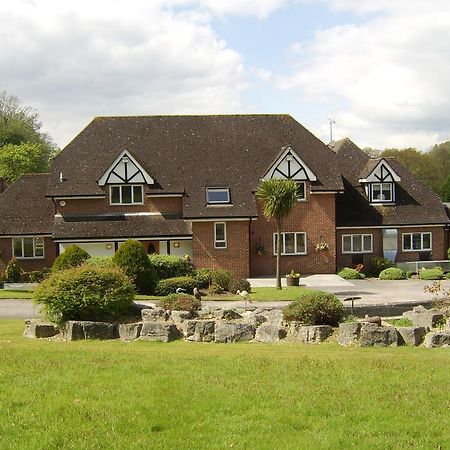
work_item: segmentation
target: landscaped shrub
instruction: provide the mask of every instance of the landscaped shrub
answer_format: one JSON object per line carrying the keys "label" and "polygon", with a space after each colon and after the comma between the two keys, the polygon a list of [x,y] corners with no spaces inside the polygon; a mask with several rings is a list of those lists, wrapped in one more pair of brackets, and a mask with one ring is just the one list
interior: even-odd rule
{"label": "landscaped shrub", "polygon": [[224,269],[214,269],[211,274],[211,278],[213,283],[217,283],[220,287],[221,286],[224,291],[229,291],[230,289],[230,284],[234,277],[234,274],[230,271],[228,271]]}
{"label": "landscaped shrub", "polygon": [[36,288],[33,294],[33,301],[42,306],[42,310],[49,320],[59,324],[67,320],[103,320],[114,317],[115,318],[126,312],[132,304],[134,296],[134,288],[128,277],[118,268],[97,268],[86,266],[82,266],[70,269],[54,272]]}
{"label": "landscaped shrub", "polygon": [[158,277],[162,279],[184,276],[189,276],[193,275],[195,271],[189,259],[171,255],[163,255],[153,254],[148,256],[152,265],[156,270]]}
{"label": "landscaped shrub", "polygon": [[151,264],[144,247],[138,240],[128,240],[122,244],[113,257],[113,263],[122,269],[131,280],[139,293],[146,294],[153,294],[157,281],[157,276],[156,271]]}
{"label": "landscaped shrub", "polygon": [[97,256],[95,257],[90,257],[90,258],[86,260],[84,264],[93,267],[98,267],[107,268],[116,267],[116,266],[113,261],[113,257],[107,256]]}
{"label": "landscaped shrub", "polygon": [[216,295],[221,294],[224,292],[224,288],[223,290],[222,286],[215,282],[212,282],[209,287],[208,291],[209,295]]}
{"label": "landscaped shrub", "polygon": [[207,288],[211,284],[211,280],[213,269],[205,268],[200,268],[202,269],[197,269],[195,272],[195,276],[196,284],[198,288]]}
{"label": "landscaped shrub", "polygon": [[182,277],[176,277],[159,280],[156,286],[155,291],[155,295],[162,296],[166,296],[170,294],[175,293],[177,288],[181,288],[185,290],[187,294],[192,294],[194,287],[196,287],[196,282],[194,278],[187,276]]}
{"label": "landscaped shrub", "polygon": [[238,291],[236,290],[251,292],[251,287],[250,282],[246,279],[236,279],[236,278],[232,280],[230,284],[229,291],[235,294]]}
{"label": "landscaped shrub", "polygon": [[52,269],[48,268],[44,268],[41,270],[32,271],[28,272],[25,272],[23,276],[23,280],[26,282],[35,283],[39,283],[49,276],[52,271]]}
{"label": "landscaped shrub", "polygon": [[356,270],[348,267],[344,267],[339,273],[338,271],[338,275],[345,279],[364,279],[365,275],[362,273]]}
{"label": "landscaped shrub", "polygon": [[450,279],[450,273],[449,271],[446,275],[446,278],[449,279]]}
{"label": "landscaped shrub", "polygon": [[163,298],[160,302],[160,306],[166,310],[198,311],[201,307],[201,301],[195,298],[194,296],[186,294],[171,294]]}
{"label": "landscaped shrub", "polygon": [[384,270],[393,267],[393,263],[389,259],[381,257],[375,256],[373,257],[372,257],[367,267],[367,270],[365,271],[365,275],[371,277],[379,277],[380,273]]}
{"label": "landscaped shrub", "polygon": [[85,262],[91,256],[86,251],[77,245],[73,244],[66,248],[64,252],[62,253],[56,258],[52,267],[52,270],[55,271],[67,269],[79,266]]}
{"label": "landscaped shrub", "polygon": [[8,263],[4,271],[5,282],[10,283],[18,283],[23,281],[24,272],[15,258],[12,258]]}
{"label": "landscaped shrub", "polygon": [[420,270],[419,271],[419,278],[423,280],[439,280],[443,278],[443,272],[442,268],[438,267],[428,269],[424,268]]}
{"label": "landscaped shrub", "polygon": [[380,280],[402,280],[407,278],[406,273],[400,269],[395,267],[391,267],[382,271],[379,275]]}
{"label": "landscaped shrub", "polygon": [[312,292],[303,294],[283,309],[283,315],[285,320],[292,321],[299,321],[307,325],[326,325],[337,326],[344,316],[344,308],[342,304],[334,294],[321,291],[314,291]]}

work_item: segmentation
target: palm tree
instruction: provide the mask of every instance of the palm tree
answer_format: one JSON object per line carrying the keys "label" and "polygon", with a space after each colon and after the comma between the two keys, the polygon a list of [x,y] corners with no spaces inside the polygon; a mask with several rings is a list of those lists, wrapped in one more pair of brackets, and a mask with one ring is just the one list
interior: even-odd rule
{"label": "palm tree", "polygon": [[289,179],[285,180],[273,179],[261,181],[256,192],[256,197],[261,200],[264,214],[268,219],[274,218],[276,222],[277,231],[276,254],[277,252],[276,267],[276,287],[281,290],[280,260],[281,250],[281,230],[283,221],[290,213],[297,200],[298,194],[298,186],[296,182]]}

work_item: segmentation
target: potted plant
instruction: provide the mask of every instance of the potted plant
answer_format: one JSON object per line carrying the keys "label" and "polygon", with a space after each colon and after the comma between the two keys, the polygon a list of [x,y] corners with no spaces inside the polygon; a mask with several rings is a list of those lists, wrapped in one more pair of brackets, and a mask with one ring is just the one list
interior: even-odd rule
{"label": "potted plant", "polygon": [[267,253],[267,252],[262,244],[258,244],[256,247],[256,251],[257,255],[262,256],[266,255]]}
{"label": "potted plant", "polygon": [[290,273],[286,275],[287,286],[299,286],[300,274],[301,273],[295,273],[292,269]]}

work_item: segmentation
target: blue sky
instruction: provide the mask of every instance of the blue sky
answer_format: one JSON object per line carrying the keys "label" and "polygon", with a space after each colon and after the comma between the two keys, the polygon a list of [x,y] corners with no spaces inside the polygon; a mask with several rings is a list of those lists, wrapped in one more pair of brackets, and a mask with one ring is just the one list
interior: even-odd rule
{"label": "blue sky", "polygon": [[329,140],[328,116],[336,119],[335,138],[351,137],[360,147],[415,147],[426,150],[435,144],[449,139],[450,127],[448,112],[450,105],[447,86],[450,75],[450,3],[445,0],[282,0],[130,0],[125,4],[119,0],[83,0],[62,2],[54,0],[1,0],[0,8],[3,25],[0,29],[0,40],[5,44],[0,47],[0,88],[39,110],[45,129],[62,148],[96,115],[242,113],[289,113],[325,142]]}

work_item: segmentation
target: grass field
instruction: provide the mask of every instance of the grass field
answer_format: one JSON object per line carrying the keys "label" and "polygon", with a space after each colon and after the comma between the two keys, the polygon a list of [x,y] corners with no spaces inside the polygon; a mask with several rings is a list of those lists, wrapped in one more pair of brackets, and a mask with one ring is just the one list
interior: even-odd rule
{"label": "grass field", "polygon": [[0,300],[3,299],[30,299],[32,294],[32,291],[22,290],[12,290],[0,289]]}
{"label": "grass field", "polygon": [[176,342],[168,344],[143,342],[123,343],[119,341],[101,342],[90,341],[64,342],[25,339],[21,337],[23,322],[2,320],[0,327],[0,449],[7,449],[249,449],[402,449],[407,448],[450,449],[448,426],[450,422],[450,353],[448,349],[400,348],[378,349],[343,348],[334,343],[313,346],[289,344],[199,344]]}

